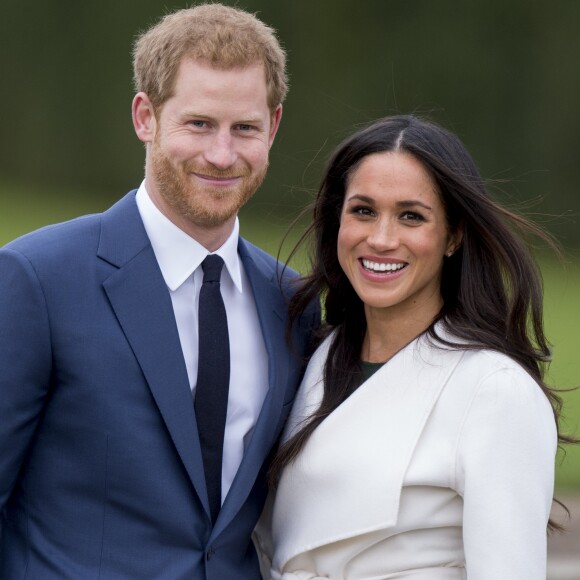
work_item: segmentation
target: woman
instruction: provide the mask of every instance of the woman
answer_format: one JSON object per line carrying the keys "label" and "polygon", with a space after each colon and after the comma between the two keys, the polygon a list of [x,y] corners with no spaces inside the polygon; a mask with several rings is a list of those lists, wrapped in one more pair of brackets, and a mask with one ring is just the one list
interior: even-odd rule
{"label": "woman", "polygon": [[512,226],[550,240],[537,228],[492,202],[468,152],[458,138],[436,125],[407,115],[382,119],[346,140],[332,157],[316,201],[312,229],[315,241],[313,269],[291,304],[295,317],[319,294],[323,296],[328,334],[310,361],[286,431],[285,441],[274,463],[275,501],[257,531],[258,542],[272,560],[264,559],[264,577],[285,580],[411,578],[415,580],[544,580],[546,576],[546,533],[553,490],[559,400],[543,381],[543,367],[551,354],[543,332],[541,282],[535,264]]}

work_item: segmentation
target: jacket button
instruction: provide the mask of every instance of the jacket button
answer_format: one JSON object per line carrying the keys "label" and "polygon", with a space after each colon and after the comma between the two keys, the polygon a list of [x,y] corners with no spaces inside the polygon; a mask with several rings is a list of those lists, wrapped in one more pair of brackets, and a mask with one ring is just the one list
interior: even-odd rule
{"label": "jacket button", "polygon": [[209,547],[206,552],[206,560],[209,561],[215,553],[215,549],[213,547]]}

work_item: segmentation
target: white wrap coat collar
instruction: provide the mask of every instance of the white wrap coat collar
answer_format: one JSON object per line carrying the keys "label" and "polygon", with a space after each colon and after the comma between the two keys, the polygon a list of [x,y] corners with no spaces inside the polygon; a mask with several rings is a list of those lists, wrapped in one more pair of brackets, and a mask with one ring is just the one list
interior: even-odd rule
{"label": "white wrap coat collar", "polygon": [[[400,351],[334,411],[314,432],[298,458],[284,470],[278,492],[297,501],[278,503],[272,515],[272,533],[276,551],[274,569],[282,570],[287,562],[297,555],[332,543],[396,525],[403,479],[421,432],[443,388],[465,352],[436,346],[423,334]],[[289,438],[300,426],[301,421],[319,407],[323,390],[323,369],[333,335],[325,340],[311,359],[289,420],[284,437]],[[368,456],[377,456],[371,473],[368,468]],[[335,505],[338,497],[347,497],[350,501]],[[438,324],[437,334],[445,335]],[[373,497],[373,502],[366,501],[366,497]]]}

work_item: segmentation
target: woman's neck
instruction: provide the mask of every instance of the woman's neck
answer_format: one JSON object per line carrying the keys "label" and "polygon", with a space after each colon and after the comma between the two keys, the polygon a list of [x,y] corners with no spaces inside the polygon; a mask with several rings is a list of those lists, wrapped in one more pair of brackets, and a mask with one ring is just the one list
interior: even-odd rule
{"label": "woman's neck", "polygon": [[408,312],[402,315],[392,312],[390,308],[380,309],[365,308],[367,327],[361,354],[363,360],[370,362],[385,362],[420,335],[431,325],[441,308],[429,313],[423,312],[419,315],[415,312]]}

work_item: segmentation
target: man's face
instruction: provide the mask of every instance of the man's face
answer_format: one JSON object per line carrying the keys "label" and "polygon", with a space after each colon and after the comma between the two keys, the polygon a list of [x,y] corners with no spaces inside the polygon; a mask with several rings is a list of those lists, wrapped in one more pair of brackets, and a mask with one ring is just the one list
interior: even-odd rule
{"label": "man's face", "polygon": [[281,106],[272,114],[267,103],[267,91],[264,68],[261,64],[227,70],[216,69],[207,64],[184,58],[178,71],[174,93],[151,118],[154,129],[148,142],[146,177],[147,190],[154,202],[167,217],[182,229],[203,243],[209,233],[218,233],[222,243],[229,234],[238,211],[255,192],[264,179],[268,164],[268,154],[280,121]]}

